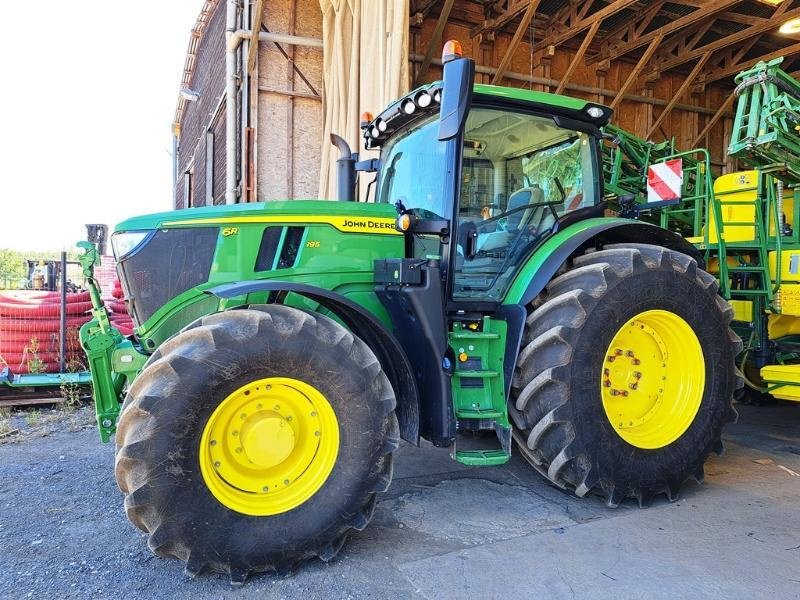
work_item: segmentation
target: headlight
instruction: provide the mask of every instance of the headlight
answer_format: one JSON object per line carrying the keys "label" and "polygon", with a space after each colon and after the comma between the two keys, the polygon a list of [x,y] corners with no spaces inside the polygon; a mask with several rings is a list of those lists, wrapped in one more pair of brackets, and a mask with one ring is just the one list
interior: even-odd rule
{"label": "headlight", "polygon": [[437,89],[433,94],[433,98],[436,103],[440,103],[441,101],[441,89]]}
{"label": "headlight", "polygon": [[372,126],[370,130],[370,134],[372,138],[376,139],[380,136],[380,132],[378,127],[376,126]]}
{"label": "headlight", "polygon": [[401,108],[405,114],[410,115],[414,113],[416,109],[415,103],[411,99],[407,99],[402,102]]}
{"label": "headlight", "polygon": [[124,256],[130,253],[138,247],[151,232],[149,231],[134,231],[130,232],[118,232],[113,234],[111,239],[113,251],[116,259],[118,261]]}
{"label": "headlight", "polygon": [[379,119],[377,122],[377,126],[379,131],[384,133],[387,129],[387,124],[383,119]]}
{"label": "headlight", "polygon": [[595,119],[598,119],[603,117],[605,113],[603,109],[599,107],[595,106],[590,106],[586,111],[589,116]]}
{"label": "headlight", "polygon": [[416,99],[416,103],[420,108],[424,108],[428,107],[431,103],[432,99],[429,93],[424,90],[417,95]]}

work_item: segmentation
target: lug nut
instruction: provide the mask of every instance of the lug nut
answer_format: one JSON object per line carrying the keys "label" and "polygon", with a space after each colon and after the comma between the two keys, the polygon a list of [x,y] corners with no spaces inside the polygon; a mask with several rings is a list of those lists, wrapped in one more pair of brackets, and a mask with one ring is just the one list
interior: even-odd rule
{"label": "lug nut", "polygon": [[636,390],[638,387],[639,386],[635,383],[632,383],[628,385],[631,390]]}
{"label": "lug nut", "polygon": [[642,373],[637,371],[636,370],[633,374],[633,375],[636,379],[640,379],[642,377]]}
{"label": "lug nut", "polygon": [[603,385],[605,386],[603,387],[611,387],[612,384],[611,384],[610,380],[606,380]]}
{"label": "lug nut", "polygon": [[631,362],[632,362],[633,365],[638,365],[641,363],[640,359],[636,358],[633,358]]}

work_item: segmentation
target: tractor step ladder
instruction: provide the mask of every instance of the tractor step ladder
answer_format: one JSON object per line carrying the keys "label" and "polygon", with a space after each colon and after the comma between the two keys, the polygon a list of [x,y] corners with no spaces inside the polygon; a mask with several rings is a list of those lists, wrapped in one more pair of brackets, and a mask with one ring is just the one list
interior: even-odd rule
{"label": "tractor step ladder", "polygon": [[[764,299],[764,305],[768,307],[772,305],[777,286],[772,283],[769,267],[768,235],[765,214],[773,215],[773,223],[778,223],[776,207],[773,197],[772,179],[766,174],[760,172],[756,186],[749,188],[739,188],[730,192],[710,193],[709,198],[714,221],[713,231],[716,239],[711,238],[706,230],[706,247],[710,255],[718,259],[720,290],[726,300],[750,300],[759,297]],[[736,207],[752,208],[752,216],[742,221],[741,210],[738,218],[726,218],[728,207],[734,207],[733,214]],[[750,199],[731,199],[731,196],[749,192],[755,192]],[[780,262],[780,234],[776,238],[778,256]],[[734,261],[733,265],[728,264],[730,259]],[[735,239],[742,236],[746,239]]]}
{"label": "tractor step ladder", "polygon": [[490,466],[503,464],[510,459],[510,427],[506,405],[505,382],[503,367],[506,322],[485,317],[480,323],[471,323],[468,327],[457,321],[449,335],[449,343],[455,354],[455,361],[452,386],[455,416],[460,429],[473,432],[490,430],[496,433],[500,447],[460,449],[457,441],[454,457],[457,461],[470,466]]}

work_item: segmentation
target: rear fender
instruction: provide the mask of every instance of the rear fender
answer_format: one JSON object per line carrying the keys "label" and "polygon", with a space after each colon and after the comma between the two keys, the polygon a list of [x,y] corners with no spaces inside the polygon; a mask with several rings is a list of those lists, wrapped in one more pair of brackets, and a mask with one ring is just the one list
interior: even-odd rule
{"label": "rear fender", "polygon": [[239,297],[258,292],[289,292],[300,295],[317,303],[335,315],[356,335],[370,347],[378,359],[394,390],[397,402],[396,414],[399,422],[401,437],[410,443],[419,445],[419,396],[411,365],[401,346],[393,335],[375,316],[358,304],[339,294],[319,287],[298,283],[271,280],[267,281],[247,281],[224,284],[205,291],[223,299]]}
{"label": "rear fender", "polygon": [[503,301],[504,305],[514,304],[527,305],[542,291],[568,258],[591,245],[602,245],[616,243],[638,243],[662,246],[688,255],[696,260],[703,269],[705,265],[702,253],[678,234],[648,223],[628,219],[612,218],[596,218],[581,221],[556,232],[540,246],[529,257],[514,279]]}

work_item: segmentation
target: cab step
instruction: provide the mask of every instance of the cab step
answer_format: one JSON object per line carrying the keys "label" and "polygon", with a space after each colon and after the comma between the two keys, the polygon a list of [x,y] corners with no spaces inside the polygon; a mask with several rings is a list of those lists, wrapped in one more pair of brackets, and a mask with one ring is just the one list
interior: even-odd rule
{"label": "cab step", "polygon": [[468,466],[495,466],[505,464],[510,459],[510,455],[501,449],[495,449],[493,450],[460,450],[456,451],[455,456],[456,461]]}

